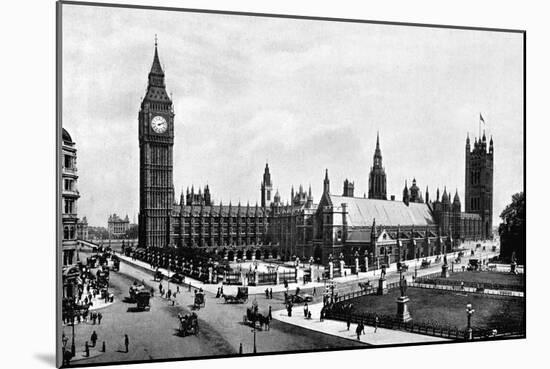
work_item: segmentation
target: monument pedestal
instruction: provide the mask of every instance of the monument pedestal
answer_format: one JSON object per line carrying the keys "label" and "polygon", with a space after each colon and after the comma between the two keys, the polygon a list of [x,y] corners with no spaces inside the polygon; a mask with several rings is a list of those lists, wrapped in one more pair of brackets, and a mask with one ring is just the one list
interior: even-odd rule
{"label": "monument pedestal", "polygon": [[442,266],[441,277],[444,278],[448,278],[449,276],[448,266],[449,265],[445,264]]}
{"label": "monument pedestal", "polygon": [[398,320],[405,323],[410,321],[413,319],[412,318],[408,310],[407,302],[411,301],[409,300],[408,296],[399,296],[397,300],[397,316]]}
{"label": "monument pedestal", "polygon": [[378,291],[378,295],[384,295],[388,293],[387,284],[387,282],[385,278],[380,278],[379,280]]}

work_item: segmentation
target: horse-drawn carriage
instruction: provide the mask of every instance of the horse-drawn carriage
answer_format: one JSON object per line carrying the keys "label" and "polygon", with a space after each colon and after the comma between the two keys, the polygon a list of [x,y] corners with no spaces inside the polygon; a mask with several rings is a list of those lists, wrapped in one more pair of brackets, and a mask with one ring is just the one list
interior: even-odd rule
{"label": "horse-drawn carriage", "polygon": [[130,286],[129,290],[129,294],[130,300],[135,302],[137,299],[137,295],[143,291],[147,292],[146,291],[145,285],[134,283],[134,285]]}
{"label": "horse-drawn carriage", "polygon": [[258,328],[262,328],[265,325],[269,324],[269,315],[263,315],[259,313],[257,304],[253,303],[254,304],[246,309],[246,315],[243,316],[243,323],[254,326]]}
{"label": "horse-drawn carriage", "polygon": [[115,271],[119,271],[120,269],[120,259],[115,255],[112,256],[113,263],[112,270]]}
{"label": "horse-drawn carriage", "polygon": [[199,309],[202,307],[205,307],[205,296],[203,291],[201,290],[195,293],[194,302],[193,308],[198,310]]}
{"label": "horse-drawn carriage", "polygon": [[430,267],[431,263],[431,260],[427,260],[425,259],[423,260],[422,260],[421,264],[421,268],[426,268]]}
{"label": "horse-drawn carriage", "polygon": [[157,270],[154,275],[154,281],[162,281],[164,277],[164,274],[159,270]]}
{"label": "horse-drawn carriage", "polygon": [[138,292],[135,296],[135,300],[137,303],[137,309],[140,310],[150,310],[150,292],[143,290]]}
{"label": "horse-drawn carriage", "polygon": [[409,266],[408,265],[404,263],[398,262],[397,264],[397,268],[398,272],[400,270],[404,272],[408,271]]}
{"label": "horse-drawn carriage", "polygon": [[248,299],[248,287],[238,287],[237,294],[235,295],[222,295],[225,301],[225,303],[246,303]]}
{"label": "horse-drawn carriage", "polygon": [[184,336],[193,335],[197,335],[199,331],[198,316],[194,313],[189,314],[191,315],[187,315],[177,314],[180,321],[179,335]]}

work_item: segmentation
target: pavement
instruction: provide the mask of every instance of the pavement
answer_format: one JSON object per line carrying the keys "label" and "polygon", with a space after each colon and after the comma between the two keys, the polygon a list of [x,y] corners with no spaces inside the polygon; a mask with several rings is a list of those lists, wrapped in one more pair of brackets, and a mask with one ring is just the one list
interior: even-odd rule
{"label": "pavement", "polygon": [[[292,349],[331,348],[352,345],[380,345],[424,342],[447,341],[446,339],[396,330],[380,328],[374,334],[374,328],[367,326],[363,334],[358,341],[355,332],[356,325],[352,324],[348,332],[345,322],[330,320],[319,321],[321,305],[319,292],[309,307],[313,317],[310,321],[304,318],[302,308],[296,305],[293,317],[288,317],[284,306],[282,292],[287,289],[281,284],[265,286],[249,286],[249,295],[253,295],[247,304],[253,299],[259,303],[260,311],[264,313],[269,306],[273,307],[273,323],[270,331],[259,334],[258,341],[263,346],[257,352],[278,352]],[[199,340],[220,338],[216,353],[234,353],[238,351],[238,344],[243,343],[246,352],[250,352],[250,327],[242,323],[242,317],[246,311],[246,306],[224,304],[223,300],[213,298],[221,284],[208,284],[186,277],[185,284],[190,283],[193,289],[202,288],[208,295],[206,307],[198,311],[201,330],[209,333],[199,335]],[[174,308],[168,307],[172,302],[156,296],[152,301],[152,311],[164,311],[162,321],[169,320],[161,327],[166,331],[173,331],[177,324],[176,311],[188,312],[193,303],[193,294],[186,291],[187,287],[182,287],[176,299]],[[140,359],[145,355],[150,358],[172,357],[213,355],[202,350],[204,343],[195,342],[191,347],[186,347],[183,354],[179,337],[174,342],[174,350],[167,352],[167,346],[153,347],[145,342],[139,344],[146,350],[143,354],[125,356],[129,359]],[[157,288],[158,282],[152,282],[151,272],[155,270],[147,263],[117,253],[121,260],[121,273],[126,274],[138,280],[145,280],[147,285]],[[357,274],[333,279],[340,295],[358,289],[358,282],[379,278],[380,270]],[[289,290],[294,291],[298,286],[303,292],[314,287],[324,289],[325,282],[311,282],[306,285],[299,283],[289,283]],[[431,268],[417,269],[417,276],[433,273],[441,270],[441,264],[432,264]],[[393,264],[387,271],[386,280],[390,283],[400,278]],[[474,258],[487,259],[497,253],[477,251]],[[223,285],[225,294],[236,294],[238,286]],[[157,327],[143,327],[153,336],[166,338],[164,334],[155,332]],[[415,260],[407,262],[410,270],[406,274],[408,279],[413,277]],[[274,299],[265,299],[265,288],[273,289]],[[142,326],[135,323],[125,324],[125,330]],[[116,359],[111,355],[119,354],[105,354],[101,361]],[[453,260],[457,253],[448,253],[448,259]],[[163,274],[171,276],[173,273],[161,268]],[[461,258],[465,264],[470,256]],[[122,331],[118,331],[115,336],[119,337]],[[454,264],[455,268],[460,268],[460,264]],[[137,332],[131,336],[142,335]],[[185,341],[191,343],[189,336]],[[158,303],[165,306],[162,310]],[[92,359],[87,362],[98,362]],[[123,296],[114,295],[119,298]]]}
{"label": "pavement", "polygon": [[450,341],[448,339],[383,328],[378,328],[374,333],[374,327],[370,326],[365,326],[365,334],[361,335],[359,341],[355,332],[357,325],[352,323],[348,331],[346,322],[326,319],[321,322],[319,318],[323,303],[319,303],[308,306],[312,315],[312,319],[305,319],[303,312],[303,308],[300,306],[293,309],[292,317],[288,317],[287,310],[280,310],[272,313],[273,318],[280,321],[307,329],[363,343],[369,345],[383,345],[413,343],[438,342]]}

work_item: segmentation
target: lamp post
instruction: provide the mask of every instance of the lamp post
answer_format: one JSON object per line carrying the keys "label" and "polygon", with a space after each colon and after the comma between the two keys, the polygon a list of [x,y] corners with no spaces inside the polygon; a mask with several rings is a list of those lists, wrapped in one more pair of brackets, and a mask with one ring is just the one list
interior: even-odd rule
{"label": "lamp post", "polygon": [[253,353],[255,354],[257,353],[256,342],[256,325],[254,324],[252,332],[253,332]]}
{"label": "lamp post", "polygon": [[471,317],[475,310],[473,309],[471,304],[467,304],[466,306],[467,318],[467,338],[468,340],[472,340],[473,336],[473,331],[471,325]]}
{"label": "lamp post", "polygon": [[71,298],[71,305],[70,303],[71,311],[71,320],[72,332],[71,349],[71,353],[74,358],[76,352],[75,345],[75,328],[74,324],[75,312],[75,303],[73,298]]}

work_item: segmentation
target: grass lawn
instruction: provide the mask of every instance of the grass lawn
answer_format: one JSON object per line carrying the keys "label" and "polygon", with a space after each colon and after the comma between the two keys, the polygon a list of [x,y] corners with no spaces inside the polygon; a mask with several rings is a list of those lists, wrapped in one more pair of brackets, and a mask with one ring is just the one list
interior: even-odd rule
{"label": "grass lawn", "polygon": [[484,271],[483,272],[475,271],[467,271],[463,272],[450,273],[449,280],[462,281],[466,282],[500,284],[518,286],[524,286],[525,280],[525,274],[518,274],[504,273]]}
{"label": "grass lawn", "polygon": [[[473,328],[486,329],[491,328],[495,325],[507,322],[519,324],[523,321],[524,311],[523,300],[507,298],[490,298],[468,293],[416,288],[408,288],[407,293],[410,300],[408,305],[413,321],[418,323],[422,322],[429,323],[435,321],[441,325],[463,329],[467,328],[466,305],[471,303],[475,312],[472,317],[472,324]],[[375,313],[383,315],[396,315],[397,309],[396,300],[400,293],[399,289],[393,289],[386,295],[381,296],[369,295],[350,300],[354,307],[354,313]]]}

